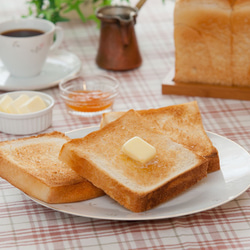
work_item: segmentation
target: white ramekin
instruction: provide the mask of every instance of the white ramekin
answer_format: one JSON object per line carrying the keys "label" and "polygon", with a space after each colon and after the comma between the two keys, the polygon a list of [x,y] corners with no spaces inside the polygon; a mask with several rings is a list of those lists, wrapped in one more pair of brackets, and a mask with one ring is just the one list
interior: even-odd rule
{"label": "white ramekin", "polygon": [[48,106],[46,108],[40,111],[31,113],[23,114],[12,114],[0,112],[0,131],[8,134],[21,135],[25,135],[30,134],[37,133],[46,129],[52,124],[52,112],[54,104],[54,99],[49,95],[41,92],[35,91],[13,91],[15,92],[10,92],[0,95],[0,99],[7,94],[14,99],[22,94],[26,94],[30,97],[36,96],[40,96],[45,102]]}

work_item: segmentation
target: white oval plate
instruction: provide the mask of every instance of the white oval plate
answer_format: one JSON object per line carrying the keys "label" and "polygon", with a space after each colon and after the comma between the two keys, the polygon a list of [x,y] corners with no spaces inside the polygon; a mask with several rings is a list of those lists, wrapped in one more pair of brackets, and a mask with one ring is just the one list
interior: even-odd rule
{"label": "white oval plate", "polygon": [[62,80],[68,77],[72,77],[80,71],[81,67],[81,62],[77,56],[69,52],[61,50],[58,50],[49,55],[41,72],[38,76],[27,78],[18,78],[11,76],[1,61],[0,62],[0,90],[6,91],[23,90],[39,90],[48,88],[56,86]]}
{"label": "white oval plate", "polygon": [[[112,199],[107,196],[100,197],[90,200],[80,202],[59,204],[49,204],[33,198],[29,197],[36,202],[44,206],[52,209],[58,211],[74,215],[92,218],[114,220],[124,220],[128,221],[145,220],[152,220],[170,218],[193,214],[219,206],[233,200],[247,190],[250,186],[250,154],[244,149],[233,141],[219,135],[210,132],[206,132],[219,152],[221,170],[210,174],[207,177],[185,192],[173,199],[164,203],[157,207],[148,211],[140,213],[134,213],[124,208]],[[93,131],[97,130],[99,127],[87,127],[89,128],[80,129],[65,133],[70,137],[75,138],[82,137]]]}

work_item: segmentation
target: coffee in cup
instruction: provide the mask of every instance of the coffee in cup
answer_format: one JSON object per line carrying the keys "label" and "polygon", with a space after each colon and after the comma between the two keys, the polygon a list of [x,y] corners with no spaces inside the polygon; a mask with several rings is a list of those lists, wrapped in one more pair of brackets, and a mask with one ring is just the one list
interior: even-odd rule
{"label": "coffee in cup", "polygon": [[9,30],[4,32],[3,31],[1,35],[5,36],[14,37],[30,37],[40,35],[44,33],[44,32],[40,30],[30,29],[17,29],[15,30]]}
{"label": "coffee in cup", "polygon": [[54,50],[59,47],[63,39],[63,30],[59,27],[55,26],[52,22],[43,19],[35,18],[28,18],[24,19],[19,19],[11,20],[6,22],[0,23],[0,58],[5,66],[12,76],[17,77],[32,77],[38,75],[41,71],[50,51]]}

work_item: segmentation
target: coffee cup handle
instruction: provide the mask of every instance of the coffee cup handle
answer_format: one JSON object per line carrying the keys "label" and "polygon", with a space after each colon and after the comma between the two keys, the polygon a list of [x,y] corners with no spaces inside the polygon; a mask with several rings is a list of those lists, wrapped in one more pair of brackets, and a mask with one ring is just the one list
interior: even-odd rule
{"label": "coffee cup handle", "polygon": [[61,27],[57,27],[56,25],[55,30],[55,40],[51,47],[50,46],[50,51],[57,49],[59,47],[63,40],[63,29]]}

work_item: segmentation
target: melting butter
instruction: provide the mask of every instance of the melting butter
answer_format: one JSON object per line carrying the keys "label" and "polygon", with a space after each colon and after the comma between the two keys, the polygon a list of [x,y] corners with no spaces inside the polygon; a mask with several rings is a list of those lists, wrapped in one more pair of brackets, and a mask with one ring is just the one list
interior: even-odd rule
{"label": "melting butter", "polygon": [[135,136],[127,141],[122,147],[122,152],[132,159],[140,162],[143,164],[147,163],[148,162],[153,159],[156,155],[156,151],[155,147],[154,147],[139,137],[137,136]]}

